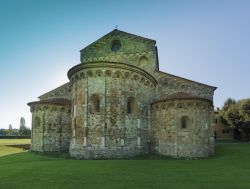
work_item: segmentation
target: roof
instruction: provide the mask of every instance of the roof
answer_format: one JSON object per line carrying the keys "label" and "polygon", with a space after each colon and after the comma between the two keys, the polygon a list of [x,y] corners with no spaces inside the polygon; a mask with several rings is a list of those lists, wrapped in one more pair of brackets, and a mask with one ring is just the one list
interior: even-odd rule
{"label": "roof", "polygon": [[116,29],[113,30],[102,37],[98,39],[92,43],[80,50],[80,52],[89,47],[90,46],[91,46],[97,42],[98,41],[102,39],[107,37],[107,36],[115,34],[120,34],[118,33],[125,35],[136,38],[144,40],[154,42],[152,43],[156,43],[156,41],[152,39],[147,38],[133,34],[129,33]]}
{"label": "roof", "polygon": [[171,100],[201,100],[205,101],[212,102],[211,100],[204,98],[188,93],[180,92],[176,92],[178,93],[169,94],[171,95],[166,95],[162,96],[153,102],[151,103],[163,102]]}
{"label": "roof", "polygon": [[54,99],[49,99],[37,101],[31,102],[28,103],[29,106],[37,105],[46,104],[51,105],[49,104],[54,105],[70,105],[71,103],[71,101],[67,99],[61,98],[52,98]]}
{"label": "roof", "polygon": [[200,85],[210,88],[211,88],[215,91],[217,88],[217,87],[209,85],[195,81],[188,79],[178,76],[171,74],[161,71],[158,72],[169,76],[172,77],[174,77],[185,81],[194,83]]}
{"label": "roof", "polygon": [[64,89],[68,90],[66,89],[70,88],[70,84],[71,86],[70,82],[68,82],[54,89],[43,94],[38,97],[40,99],[44,98],[45,97],[50,94],[54,93],[60,90]]}

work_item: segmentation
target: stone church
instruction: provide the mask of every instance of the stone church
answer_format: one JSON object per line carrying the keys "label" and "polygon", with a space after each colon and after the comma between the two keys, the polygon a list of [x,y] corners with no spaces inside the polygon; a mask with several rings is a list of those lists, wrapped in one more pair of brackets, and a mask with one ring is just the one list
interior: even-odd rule
{"label": "stone church", "polygon": [[206,157],[214,154],[214,123],[213,95],[216,87],[211,86],[160,71],[157,50],[156,41],[115,29],[80,51],[80,64],[73,67],[68,71],[69,82],[38,97],[38,101],[28,103],[31,109],[32,117],[32,150],[42,152],[69,152],[72,157],[80,159],[105,159],[124,158],[151,153],[165,156],[180,157]]}

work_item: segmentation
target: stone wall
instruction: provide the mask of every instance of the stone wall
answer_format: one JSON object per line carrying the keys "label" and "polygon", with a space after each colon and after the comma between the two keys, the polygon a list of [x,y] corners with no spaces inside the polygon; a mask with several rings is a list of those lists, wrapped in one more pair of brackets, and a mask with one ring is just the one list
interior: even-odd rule
{"label": "stone wall", "polygon": [[[152,40],[130,34],[116,30],[105,36],[97,41],[91,44],[85,48],[81,50],[81,63],[86,63],[90,62],[103,61],[114,62],[127,63],[125,64],[136,66],[145,70],[150,73],[153,73],[158,67],[157,51],[155,46],[156,42]],[[115,50],[112,46],[116,47]]]}
{"label": "stone wall", "polygon": [[[72,126],[73,134],[71,142],[70,153],[73,157],[89,159],[108,158],[118,158],[132,156],[149,152],[147,147],[148,127],[148,119],[149,105],[153,95],[156,82],[152,76],[146,72],[137,68],[123,65],[118,63],[114,64],[110,63],[99,63],[97,67],[95,63],[87,65],[79,65],[81,69],[70,71],[70,76],[72,83]],[[97,96],[100,98],[100,112],[94,112],[92,105],[92,98]],[[127,113],[127,101],[129,97],[134,99],[135,105],[132,113]]]}
{"label": "stone wall", "polygon": [[[153,152],[162,155],[177,157],[206,157],[214,154],[213,115],[213,107],[211,102],[202,100],[181,100],[173,100],[157,102],[152,104],[151,113],[151,128],[150,132],[151,138],[150,144]],[[182,128],[182,119],[186,119],[186,128]]]}
{"label": "stone wall", "polygon": [[46,151],[68,151],[71,137],[71,123],[70,110],[70,106],[59,105],[47,104],[37,104],[31,105],[32,119],[32,134],[31,151],[39,151],[41,152]]}

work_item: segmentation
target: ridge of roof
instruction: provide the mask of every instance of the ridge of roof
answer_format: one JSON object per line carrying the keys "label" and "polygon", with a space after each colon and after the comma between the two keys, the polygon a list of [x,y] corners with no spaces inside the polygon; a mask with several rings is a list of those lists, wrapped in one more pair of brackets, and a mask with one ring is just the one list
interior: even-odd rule
{"label": "ridge of roof", "polygon": [[151,41],[155,43],[156,43],[156,41],[152,39],[143,37],[141,36],[126,32],[116,29],[115,29],[110,32],[101,37],[85,47],[80,50],[80,52],[92,45],[96,43],[98,41],[105,38],[106,37],[112,34],[117,33],[121,33],[125,35],[127,35],[138,38],[143,39],[141,40]]}

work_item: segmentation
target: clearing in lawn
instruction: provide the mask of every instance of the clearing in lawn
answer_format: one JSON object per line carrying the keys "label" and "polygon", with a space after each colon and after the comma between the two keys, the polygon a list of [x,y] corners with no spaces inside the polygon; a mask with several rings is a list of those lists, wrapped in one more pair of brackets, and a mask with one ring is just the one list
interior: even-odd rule
{"label": "clearing in lawn", "polygon": [[24,152],[8,155],[3,155],[0,158],[0,189],[51,189],[100,188],[105,189],[112,188],[116,189],[127,188],[129,189],[134,188],[148,188],[193,189],[243,189],[250,188],[250,165],[249,161],[250,155],[250,144],[244,144],[240,143],[232,144],[225,144],[221,143],[216,146],[216,156],[205,159],[193,160],[175,159],[156,157],[141,157],[131,160],[81,160],[65,159],[58,157],[47,156],[28,152]]}

